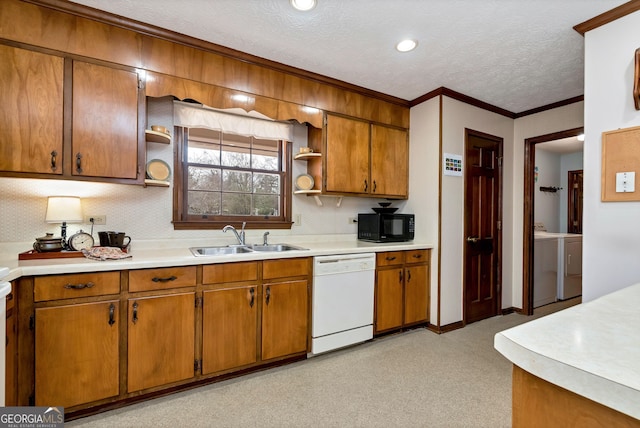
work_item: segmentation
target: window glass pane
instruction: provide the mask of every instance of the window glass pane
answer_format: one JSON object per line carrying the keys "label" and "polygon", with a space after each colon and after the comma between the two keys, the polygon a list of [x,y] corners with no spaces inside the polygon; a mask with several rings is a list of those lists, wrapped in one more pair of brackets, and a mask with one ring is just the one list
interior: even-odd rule
{"label": "window glass pane", "polygon": [[192,191],[188,191],[188,215],[221,215],[221,208],[220,193],[216,192]]}
{"label": "window glass pane", "polygon": [[280,194],[280,175],[276,174],[254,173],[254,193],[267,194]]}
{"label": "window glass pane", "polygon": [[279,215],[279,210],[280,200],[279,195],[254,195],[254,202],[255,206],[254,211],[254,215],[263,216],[275,216]]}
{"label": "window glass pane", "polygon": [[250,193],[252,192],[252,185],[251,172],[239,171],[230,171],[228,170],[223,172],[223,177],[222,190],[227,191],[241,192]]}
{"label": "window glass pane", "polygon": [[216,165],[220,165],[220,132],[205,129],[195,128],[189,130],[189,139],[187,149],[187,158],[189,163],[194,163]]}
{"label": "window glass pane", "polygon": [[221,179],[222,175],[220,169],[215,168],[191,167],[188,167],[188,190],[204,190],[217,191],[221,190]]}
{"label": "window glass pane", "polygon": [[275,140],[264,140],[256,139],[253,144],[252,159],[252,168],[265,170],[278,171],[279,169],[279,141]]}
{"label": "window glass pane", "polygon": [[251,205],[252,201],[251,194],[245,193],[222,193],[222,215],[250,215],[252,210],[251,209]]}
{"label": "window glass pane", "polygon": [[227,134],[223,134],[222,142],[221,165],[242,168],[251,168],[251,137],[240,136]]}

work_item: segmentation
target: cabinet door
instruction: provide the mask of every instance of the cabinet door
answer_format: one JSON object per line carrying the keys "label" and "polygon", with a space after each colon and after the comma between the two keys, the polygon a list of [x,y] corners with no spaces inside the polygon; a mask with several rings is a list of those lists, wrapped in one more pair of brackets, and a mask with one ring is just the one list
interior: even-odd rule
{"label": "cabinet door", "polygon": [[257,292],[257,286],[251,285],[234,288],[208,291],[203,292],[202,361],[202,375],[242,366],[257,362],[258,297]]}
{"label": "cabinet door", "polygon": [[73,158],[72,175],[83,176],[137,179],[138,162],[138,73],[75,61],[73,68],[73,97],[72,154]]}
{"label": "cabinet door", "polygon": [[369,176],[369,148],[370,126],[367,122],[335,116],[327,115],[326,132],[326,191],[332,192],[355,193],[369,193],[371,188]]}
{"label": "cabinet door", "polygon": [[408,140],[406,131],[391,128],[372,124],[371,133],[371,193],[377,196],[387,196],[402,197],[406,198],[408,195]]}
{"label": "cabinet door", "polygon": [[5,375],[5,406],[17,406],[17,345],[16,322],[16,315],[14,310],[7,311],[6,324]]}
{"label": "cabinet door", "polygon": [[428,319],[428,266],[424,265],[418,265],[405,268],[405,288],[404,303],[405,307],[404,312],[404,325],[427,321]]}
{"label": "cabinet door", "polygon": [[63,58],[3,45],[0,45],[0,117],[0,171],[58,174],[62,174],[63,104],[63,77],[64,65]]}
{"label": "cabinet door", "polygon": [[266,360],[306,351],[308,334],[308,282],[303,280],[268,284],[263,284],[262,311],[262,360]]}
{"label": "cabinet door", "polygon": [[66,408],[118,395],[119,391],[119,357],[118,300],[101,302],[35,309],[35,406],[62,406]]}
{"label": "cabinet door", "polygon": [[165,296],[128,299],[128,391],[132,392],[194,377],[195,292]]}
{"label": "cabinet door", "polygon": [[403,320],[403,278],[404,272],[403,268],[379,270],[377,274],[375,301],[375,333],[401,327]]}

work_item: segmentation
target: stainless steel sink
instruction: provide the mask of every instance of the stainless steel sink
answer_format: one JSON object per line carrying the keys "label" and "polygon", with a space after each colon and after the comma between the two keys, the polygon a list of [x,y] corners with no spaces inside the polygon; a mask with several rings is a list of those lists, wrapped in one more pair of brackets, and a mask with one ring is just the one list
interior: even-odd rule
{"label": "stainless steel sink", "polygon": [[268,252],[279,252],[295,250],[307,250],[309,249],[287,244],[269,244],[265,245],[259,244],[254,244],[248,247],[255,251]]}
{"label": "stainless steel sink", "polygon": [[189,248],[194,256],[206,256],[225,255],[229,255],[245,253],[249,253],[253,251],[252,249],[246,246],[213,246],[209,247],[193,247]]}

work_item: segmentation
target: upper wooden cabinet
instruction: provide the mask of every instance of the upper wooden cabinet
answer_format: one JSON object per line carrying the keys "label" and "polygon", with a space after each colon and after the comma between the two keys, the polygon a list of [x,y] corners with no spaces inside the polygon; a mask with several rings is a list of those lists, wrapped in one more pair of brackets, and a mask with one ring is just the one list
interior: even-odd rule
{"label": "upper wooden cabinet", "polygon": [[372,195],[382,195],[390,197],[408,198],[408,165],[409,145],[406,131],[374,124],[371,127],[371,191]]}
{"label": "upper wooden cabinet", "polygon": [[132,71],[111,68],[99,65],[75,61],[73,65],[73,108],[72,131],[72,149],[73,165],[71,173],[75,176],[136,179],[138,174],[138,156],[139,150],[138,115],[139,102],[138,89],[139,83],[138,74]]}
{"label": "upper wooden cabinet", "polygon": [[62,174],[63,120],[63,89],[64,59],[60,57],[4,45],[0,45],[0,119],[0,171],[57,174]]}
{"label": "upper wooden cabinet", "polygon": [[323,132],[310,127],[309,144],[316,152],[322,153],[322,157],[308,162],[308,171],[320,185],[315,187],[323,193],[355,196],[378,197],[404,199],[408,198],[408,142],[406,130],[388,127],[354,118],[327,114]]}

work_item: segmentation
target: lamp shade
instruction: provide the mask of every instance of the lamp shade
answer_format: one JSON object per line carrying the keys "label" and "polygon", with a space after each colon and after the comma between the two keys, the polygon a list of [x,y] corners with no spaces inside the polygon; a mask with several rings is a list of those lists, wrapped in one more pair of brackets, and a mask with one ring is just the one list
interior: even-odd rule
{"label": "lamp shade", "polygon": [[48,223],[61,223],[65,222],[70,223],[80,223],[83,219],[83,215],[81,205],[80,197],[58,196],[49,196],[45,220]]}

